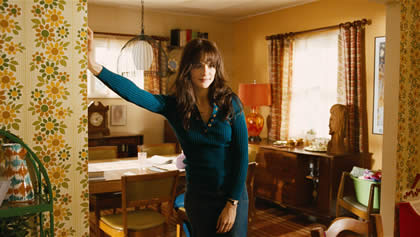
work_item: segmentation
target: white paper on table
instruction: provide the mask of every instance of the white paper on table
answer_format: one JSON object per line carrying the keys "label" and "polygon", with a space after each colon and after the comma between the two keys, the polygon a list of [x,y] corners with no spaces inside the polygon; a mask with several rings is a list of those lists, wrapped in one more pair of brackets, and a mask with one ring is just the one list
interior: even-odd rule
{"label": "white paper on table", "polygon": [[126,176],[136,175],[136,174],[130,171],[126,172],[122,174]]}
{"label": "white paper on table", "polygon": [[137,168],[138,166],[138,161],[136,160],[131,160],[127,161],[110,162],[92,163],[88,164],[88,172],[103,171],[108,171],[117,170],[128,169]]}
{"label": "white paper on table", "polygon": [[155,155],[147,159],[147,162],[153,165],[157,165],[168,164],[175,163],[173,162],[176,157],[176,156],[171,157]]}
{"label": "white paper on table", "polygon": [[179,169],[175,166],[177,165],[173,163],[171,164],[166,164],[158,165],[154,165],[154,167],[168,171],[178,170]]}

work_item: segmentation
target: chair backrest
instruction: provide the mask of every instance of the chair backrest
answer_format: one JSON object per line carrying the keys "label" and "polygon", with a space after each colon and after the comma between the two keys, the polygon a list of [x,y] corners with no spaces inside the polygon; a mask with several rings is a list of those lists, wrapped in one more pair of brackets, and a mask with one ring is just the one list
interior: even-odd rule
{"label": "chair backrest", "polygon": [[114,159],[118,157],[118,147],[116,146],[97,146],[95,147],[88,147],[88,159],[91,160]]}
{"label": "chair backrest", "polygon": [[[247,188],[249,189],[251,185],[252,186],[253,186],[255,177],[255,169],[257,165],[257,163],[255,162],[249,162],[248,164],[247,181],[246,179]],[[248,190],[249,193],[250,190]]]}
{"label": "chair backrest", "polygon": [[151,204],[157,204],[168,203],[168,213],[166,213],[167,219],[172,213],[173,205],[175,197],[175,192],[179,175],[179,171],[175,170],[175,171],[147,174],[127,176],[121,176],[122,200],[122,210],[124,231],[126,234],[127,228],[127,208],[134,207],[140,207]]}
{"label": "chair backrest", "polygon": [[259,150],[259,146],[255,144],[248,144],[248,158],[249,162],[255,162],[256,160],[257,154]]}
{"label": "chair backrest", "polygon": [[127,176],[122,176],[121,180],[122,188],[122,206],[131,207],[141,206],[145,204],[151,204],[167,202],[172,205],[175,197],[175,191],[178,179],[179,171],[175,170],[175,171],[164,172],[148,174]]}
{"label": "chair backrest", "polygon": [[362,218],[365,220],[369,221],[372,213],[380,211],[378,209],[374,209],[374,189],[380,189],[380,183],[374,183],[370,185],[369,194],[368,204],[369,205],[365,206],[359,203],[356,199],[355,189],[354,186],[354,182],[351,178],[349,172],[343,172],[341,178],[337,195],[336,212],[336,217],[340,216],[340,207],[341,207]]}
{"label": "chair backrest", "polygon": [[346,232],[348,234],[344,236],[368,236],[369,234],[368,225],[370,225],[366,222],[358,220],[353,218],[347,217],[338,217],[340,218],[336,218],[326,231],[321,227],[316,227],[312,229],[311,230],[311,236],[314,237],[334,237],[339,236],[340,233]]}
{"label": "chair backrest", "polygon": [[138,148],[138,152],[147,152],[147,157],[150,157],[154,155],[168,155],[175,154],[177,153],[176,144],[177,143],[163,143],[159,144],[149,144],[139,145]]}

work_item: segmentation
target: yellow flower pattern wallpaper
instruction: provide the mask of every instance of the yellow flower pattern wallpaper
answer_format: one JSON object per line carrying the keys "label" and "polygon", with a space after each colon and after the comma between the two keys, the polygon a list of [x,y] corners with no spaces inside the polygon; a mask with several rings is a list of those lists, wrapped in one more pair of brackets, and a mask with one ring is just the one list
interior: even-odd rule
{"label": "yellow flower pattern wallpaper", "polygon": [[87,143],[87,77],[86,73],[87,65],[86,51],[87,47],[87,0],[0,0],[0,127],[6,129],[19,136],[31,147],[48,171],[49,178],[52,184],[54,201],[54,236],[89,236],[88,227],[88,214]]}
{"label": "yellow flower pattern wallpaper", "polygon": [[406,0],[401,0],[401,17],[400,28],[401,32],[400,53],[399,110],[398,115],[399,119],[398,134],[397,161],[397,194],[396,201],[401,201],[403,191],[410,188],[414,181],[416,174],[420,173],[420,99],[420,32],[420,1]]}

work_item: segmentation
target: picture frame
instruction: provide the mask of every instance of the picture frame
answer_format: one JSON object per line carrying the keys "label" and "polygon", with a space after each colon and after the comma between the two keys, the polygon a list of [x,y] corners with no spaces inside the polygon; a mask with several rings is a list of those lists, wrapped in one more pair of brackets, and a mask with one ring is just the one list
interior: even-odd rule
{"label": "picture frame", "polygon": [[125,126],[127,123],[127,114],[126,105],[112,105],[111,108],[111,125],[114,126]]}
{"label": "picture frame", "polygon": [[384,86],[385,64],[385,36],[375,37],[374,70],[374,84],[373,89],[374,87],[373,100],[373,129],[372,133],[381,135],[383,134],[384,114]]}

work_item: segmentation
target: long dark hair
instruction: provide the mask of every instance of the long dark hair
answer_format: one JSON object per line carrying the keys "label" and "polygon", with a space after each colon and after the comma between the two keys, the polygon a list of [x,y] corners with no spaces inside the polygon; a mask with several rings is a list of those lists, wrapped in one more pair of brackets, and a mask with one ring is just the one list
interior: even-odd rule
{"label": "long dark hair", "polygon": [[224,114],[224,119],[226,119],[233,114],[232,98],[233,93],[230,87],[226,85],[226,78],[224,70],[223,60],[217,47],[213,42],[203,39],[193,39],[184,48],[175,82],[173,86],[172,90],[177,102],[177,112],[181,117],[184,129],[189,129],[190,125],[190,120],[193,115],[198,112],[195,107],[196,101],[190,74],[193,65],[203,62],[215,67],[216,71],[214,80],[210,86],[208,95],[210,103],[215,103]]}

